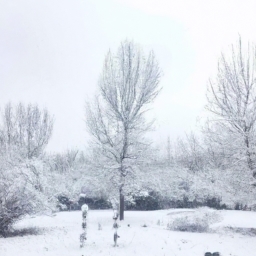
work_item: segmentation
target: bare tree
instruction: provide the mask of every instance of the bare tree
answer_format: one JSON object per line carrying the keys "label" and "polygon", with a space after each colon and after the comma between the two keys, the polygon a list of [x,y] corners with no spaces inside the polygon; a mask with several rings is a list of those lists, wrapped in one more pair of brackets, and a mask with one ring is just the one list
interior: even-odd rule
{"label": "bare tree", "polygon": [[[222,54],[219,62],[217,75],[215,79],[210,81],[207,94],[208,102],[206,109],[210,111],[213,115],[208,124],[208,131],[210,130],[218,136],[218,141],[222,146],[222,151],[224,148],[229,149],[229,154],[233,156],[240,156],[241,159],[245,159],[250,170],[255,171],[255,142],[256,108],[256,58],[256,52],[255,45],[248,45],[244,50],[240,37],[237,46],[232,45],[230,56]],[[226,155],[228,153],[223,151]]]}
{"label": "bare tree", "polygon": [[5,150],[10,149],[15,149],[20,152],[21,155],[28,158],[37,157],[42,153],[50,138],[52,133],[53,125],[53,119],[49,113],[46,109],[42,110],[41,111],[37,105],[28,104],[26,107],[24,104],[20,103],[15,107],[10,103],[5,106],[2,118],[2,126],[0,130],[0,135],[2,144],[5,148]]}
{"label": "bare tree", "polygon": [[156,97],[160,90],[159,86],[160,72],[158,64],[152,51],[147,57],[143,56],[142,52],[139,47],[132,42],[125,41],[121,43],[115,56],[109,51],[106,57],[102,73],[99,80],[99,85],[100,93],[96,98],[93,105],[88,103],[86,106],[86,123],[89,131],[99,148],[101,153],[114,167],[109,169],[118,176],[118,188],[120,199],[120,220],[124,219],[124,188],[127,175],[133,172],[131,161],[135,162],[146,146],[142,141],[144,133],[150,129],[152,122],[145,121],[145,115],[149,105]]}
{"label": "bare tree", "polygon": [[201,142],[194,132],[190,132],[188,135],[187,133],[185,138],[178,138],[175,145],[175,153],[176,163],[181,166],[187,168],[192,171],[194,172],[202,170],[206,165],[207,160],[205,158],[205,154],[203,146]]}

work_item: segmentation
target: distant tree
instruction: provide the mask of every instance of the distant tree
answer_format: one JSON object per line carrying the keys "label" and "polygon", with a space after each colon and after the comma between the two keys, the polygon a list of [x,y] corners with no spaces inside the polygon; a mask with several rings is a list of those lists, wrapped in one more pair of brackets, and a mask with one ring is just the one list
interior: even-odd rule
{"label": "distant tree", "polygon": [[4,150],[14,149],[15,148],[19,151],[21,155],[30,159],[34,157],[37,157],[41,154],[48,143],[52,133],[53,125],[53,119],[49,113],[46,109],[42,110],[36,105],[29,104],[26,106],[20,102],[16,107],[9,103],[5,106],[2,116],[1,124],[0,135],[1,146],[4,147]]}
{"label": "distant tree", "polygon": [[178,138],[175,145],[175,157],[176,163],[182,167],[184,167],[189,169],[195,172],[203,169],[207,163],[207,161],[205,158],[205,150],[201,142],[194,132],[192,132],[188,134],[187,133],[185,138]]}
{"label": "distant tree", "polygon": [[249,169],[255,173],[256,164],[255,151],[256,139],[255,141],[256,117],[256,50],[255,45],[249,45],[243,49],[241,38],[239,38],[237,46],[233,45],[231,49],[231,55],[226,55],[222,54],[219,62],[217,75],[215,79],[210,80],[207,95],[208,103],[206,108],[212,115],[208,124],[207,132],[209,141],[219,144],[222,153],[231,158],[230,162],[237,163],[245,160]]}
{"label": "distant tree", "polygon": [[[80,151],[72,149],[74,150],[68,150],[62,153],[59,153],[51,155],[51,159],[49,162],[51,165],[51,169],[60,173],[64,173],[69,172],[77,168],[77,169],[81,168],[79,167],[85,164],[80,160],[82,159],[78,159],[78,154],[79,152]],[[82,152],[79,153],[82,154]]]}
{"label": "distant tree", "polygon": [[150,129],[152,122],[146,122],[145,117],[149,104],[153,102],[160,90],[159,86],[160,72],[158,64],[152,51],[146,58],[139,47],[129,40],[121,43],[116,56],[109,52],[106,57],[102,73],[99,80],[99,87],[100,93],[95,99],[94,104],[87,103],[86,108],[86,123],[89,131],[102,156],[109,161],[110,169],[114,182],[118,188],[120,199],[120,220],[124,219],[124,188],[126,184],[127,175],[133,172],[132,162],[136,161],[145,149],[146,145],[142,142],[145,132]]}

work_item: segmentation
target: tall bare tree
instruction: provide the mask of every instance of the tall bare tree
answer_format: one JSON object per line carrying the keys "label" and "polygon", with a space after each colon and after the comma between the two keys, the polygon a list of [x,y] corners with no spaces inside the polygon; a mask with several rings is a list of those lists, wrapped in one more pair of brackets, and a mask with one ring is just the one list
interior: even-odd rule
{"label": "tall bare tree", "polygon": [[213,131],[211,135],[212,137],[215,131],[218,138],[218,142],[222,145],[223,154],[227,154],[224,149],[229,149],[229,154],[238,156],[242,159],[246,160],[247,165],[251,171],[255,172],[256,165],[255,152],[256,105],[256,50],[255,45],[247,45],[247,47],[243,47],[241,38],[239,38],[237,45],[232,45],[231,54],[227,55],[222,54],[218,66],[218,72],[216,78],[209,82],[208,93],[208,103],[206,108],[213,114],[213,117],[208,124],[208,129]]}
{"label": "tall bare tree", "polygon": [[120,200],[120,220],[124,219],[124,188],[126,184],[127,176],[133,172],[131,161],[134,163],[143,152],[145,145],[142,141],[144,133],[150,129],[152,122],[147,122],[145,117],[149,104],[153,102],[160,90],[159,81],[161,74],[158,64],[152,51],[145,58],[139,46],[130,41],[123,41],[119,47],[116,56],[109,51],[105,59],[104,67],[99,80],[99,94],[95,99],[94,104],[87,103],[86,108],[86,123],[89,131],[103,156],[109,161],[107,165],[113,165],[110,169],[112,178],[118,176],[118,180],[113,178],[118,188]]}

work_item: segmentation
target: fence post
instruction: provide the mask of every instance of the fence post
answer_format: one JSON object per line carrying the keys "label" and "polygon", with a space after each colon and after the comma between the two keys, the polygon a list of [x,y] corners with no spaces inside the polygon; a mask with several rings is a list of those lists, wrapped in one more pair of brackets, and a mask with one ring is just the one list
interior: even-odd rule
{"label": "fence post", "polygon": [[114,215],[113,217],[114,221],[113,228],[115,229],[114,236],[114,247],[118,246],[117,245],[117,239],[120,237],[117,232],[118,228],[118,222],[117,224],[118,215],[119,215],[117,211],[118,210],[114,210]]}
{"label": "fence post", "polygon": [[83,204],[81,208],[82,212],[82,227],[83,231],[81,235],[80,236],[80,248],[84,247],[85,240],[87,240],[87,214],[89,209],[87,204]]}

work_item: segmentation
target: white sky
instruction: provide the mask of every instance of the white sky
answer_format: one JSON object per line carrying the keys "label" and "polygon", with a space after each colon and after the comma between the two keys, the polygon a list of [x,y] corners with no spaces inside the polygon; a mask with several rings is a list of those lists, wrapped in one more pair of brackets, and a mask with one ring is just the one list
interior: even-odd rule
{"label": "white sky", "polygon": [[226,50],[230,44],[236,42],[239,32],[244,41],[256,39],[256,1],[214,0],[174,0],[122,0],[22,0],[0,0],[0,107],[3,108],[6,102],[38,103],[42,107],[46,107],[55,118],[54,132],[48,147],[48,151],[62,151],[68,148],[74,148],[83,149],[88,139],[85,129],[84,116],[84,106],[85,100],[93,96],[97,86],[97,81],[103,65],[104,58],[109,47],[114,53],[122,40],[131,39],[142,46],[145,52],[153,49],[163,71],[164,75],[161,81],[162,90],[153,107],[151,115],[157,118],[156,129],[154,139],[159,142],[167,142],[167,135],[173,139],[195,128],[197,117],[201,115],[205,102],[206,83],[209,77],[215,73],[218,58],[222,50]]}

